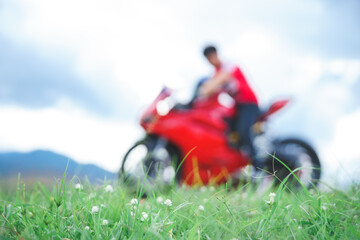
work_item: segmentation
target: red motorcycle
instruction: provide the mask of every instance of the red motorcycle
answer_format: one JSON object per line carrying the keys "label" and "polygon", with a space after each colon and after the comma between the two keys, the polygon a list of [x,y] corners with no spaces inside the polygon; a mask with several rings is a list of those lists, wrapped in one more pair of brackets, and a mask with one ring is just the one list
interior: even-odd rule
{"label": "red motorcycle", "polygon": [[[119,174],[126,181],[146,181],[149,185],[157,186],[169,184],[175,181],[181,184],[194,185],[219,184],[239,176],[246,166],[251,166],[251,161],[246,151],[240,150],[239,143],[232,139],[233,133],[231,121],[234,117],[235,111],[233,98],[225,92],[219,92],[208,98],[197,98],[192,102],[191,107],[175,104],[171,90],[165,87],[155,100],[147,109],[141,118],[140,123],[146,133],[145,137],[128,150],[124,157]],[[319,181],[321,173],[321,167],[319,159],[313,148],[305,141],[295,138],[284,138],[270,139],[264,135],[264,125],[270,116],[288,104],[289,99],[274,102],[267,110],[263,112],[254,125],[254,131],[255,136],[254,144],[258,151],[265,155],[266,161],[263,171],[276,176],[280,180],[285,178],[292,170],[299,168],[295,173],[298,179],[309,188]],[[288,170],[283,164],[287,164]]]}

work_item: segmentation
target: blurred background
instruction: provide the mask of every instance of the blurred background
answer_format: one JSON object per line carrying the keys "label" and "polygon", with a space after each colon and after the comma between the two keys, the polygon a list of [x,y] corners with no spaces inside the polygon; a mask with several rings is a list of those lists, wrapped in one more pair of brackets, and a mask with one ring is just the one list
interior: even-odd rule
{"label": "blurred background", "polygon": [[[294,99],[290,106],[272,118],[269,131],[274,135],[296,135],[309,140],[319,153],[324,169],[323,181],[344,186],[360,179],[360,96],[360,0],[308,0],[287,1],[233,0],[226,1],[206,0],[192,1],[138,0],[78,1],[16,0],[0,0],[0,157],[10,153],[24,153],[36,150],[46,150],[63,155],[75,160],[79,164],[93,164],[110,172],[116,172],[120,166],[120,160],[126,151],[143,133],[138,124],[140,114],[159,92],[164,85],[180,90],[182,100],[189,97],[198,79],[211,73],[211,68],[202,56],[202,48],[209,43],[216,44],[222,57],[238,64],[255,90],[262,106],[268,106],[273,99],[286,96]],[[2,175],[9,170],[2,168]]]}

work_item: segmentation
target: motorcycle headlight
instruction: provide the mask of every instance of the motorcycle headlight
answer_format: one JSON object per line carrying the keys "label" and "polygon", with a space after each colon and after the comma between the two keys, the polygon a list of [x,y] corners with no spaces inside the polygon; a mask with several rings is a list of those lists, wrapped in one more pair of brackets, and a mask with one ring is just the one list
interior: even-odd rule
{"label": "motorcycle headlight", "polygon": [[169,97],[168,97],[164,99],[159,101],[156,105],[156,109],[158,114],[162,116],[163,116],[167,115],[172,108],[173,108],[174,104],[173,100]]}

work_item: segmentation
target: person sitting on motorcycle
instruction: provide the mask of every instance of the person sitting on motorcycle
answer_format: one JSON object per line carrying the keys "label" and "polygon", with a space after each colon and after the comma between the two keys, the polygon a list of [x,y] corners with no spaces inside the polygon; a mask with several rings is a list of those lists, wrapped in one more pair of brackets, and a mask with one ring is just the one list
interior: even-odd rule
{"label": "person sitting on motorcycle", "polygon": [[252,130],[253,125],[259,116],[260,112],[256,95],[248,83],[242,72],[238,66],[233,64],[221,61],[217,53],[217,49],[213,46],[208,46],[203,49],[203,54],[211,65],[213,66],[215,71],[212,77],[202,83],[199,89],[199,94],[202,96],[209,96],[215,93],[228,84],[227,88],[231,86],[236,104],[235,129],[240,141],[241,146],[249,155],[253,159],[253,164],[257,169],[262,168],[262,161],[256,155],[256,150],[253,144],[254,134]]}

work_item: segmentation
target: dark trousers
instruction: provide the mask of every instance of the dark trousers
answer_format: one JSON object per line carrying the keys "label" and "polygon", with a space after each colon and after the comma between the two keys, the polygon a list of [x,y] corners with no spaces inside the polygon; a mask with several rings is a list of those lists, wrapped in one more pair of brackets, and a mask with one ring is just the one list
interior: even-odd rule
{"label": "dark trousers", "polygon": [[236,132],[239,134],[240,138],[240,144],[243,149],[247,152],[254,162],[255,158],[256,154],[256,150],[254,147],[253,142],[255,135],[253,131],[253,125],[256,121],[260,115],[260,111],[258,105],[249,103],[249,104],[245,103],[247,104],[238,104],[236,107]]}

